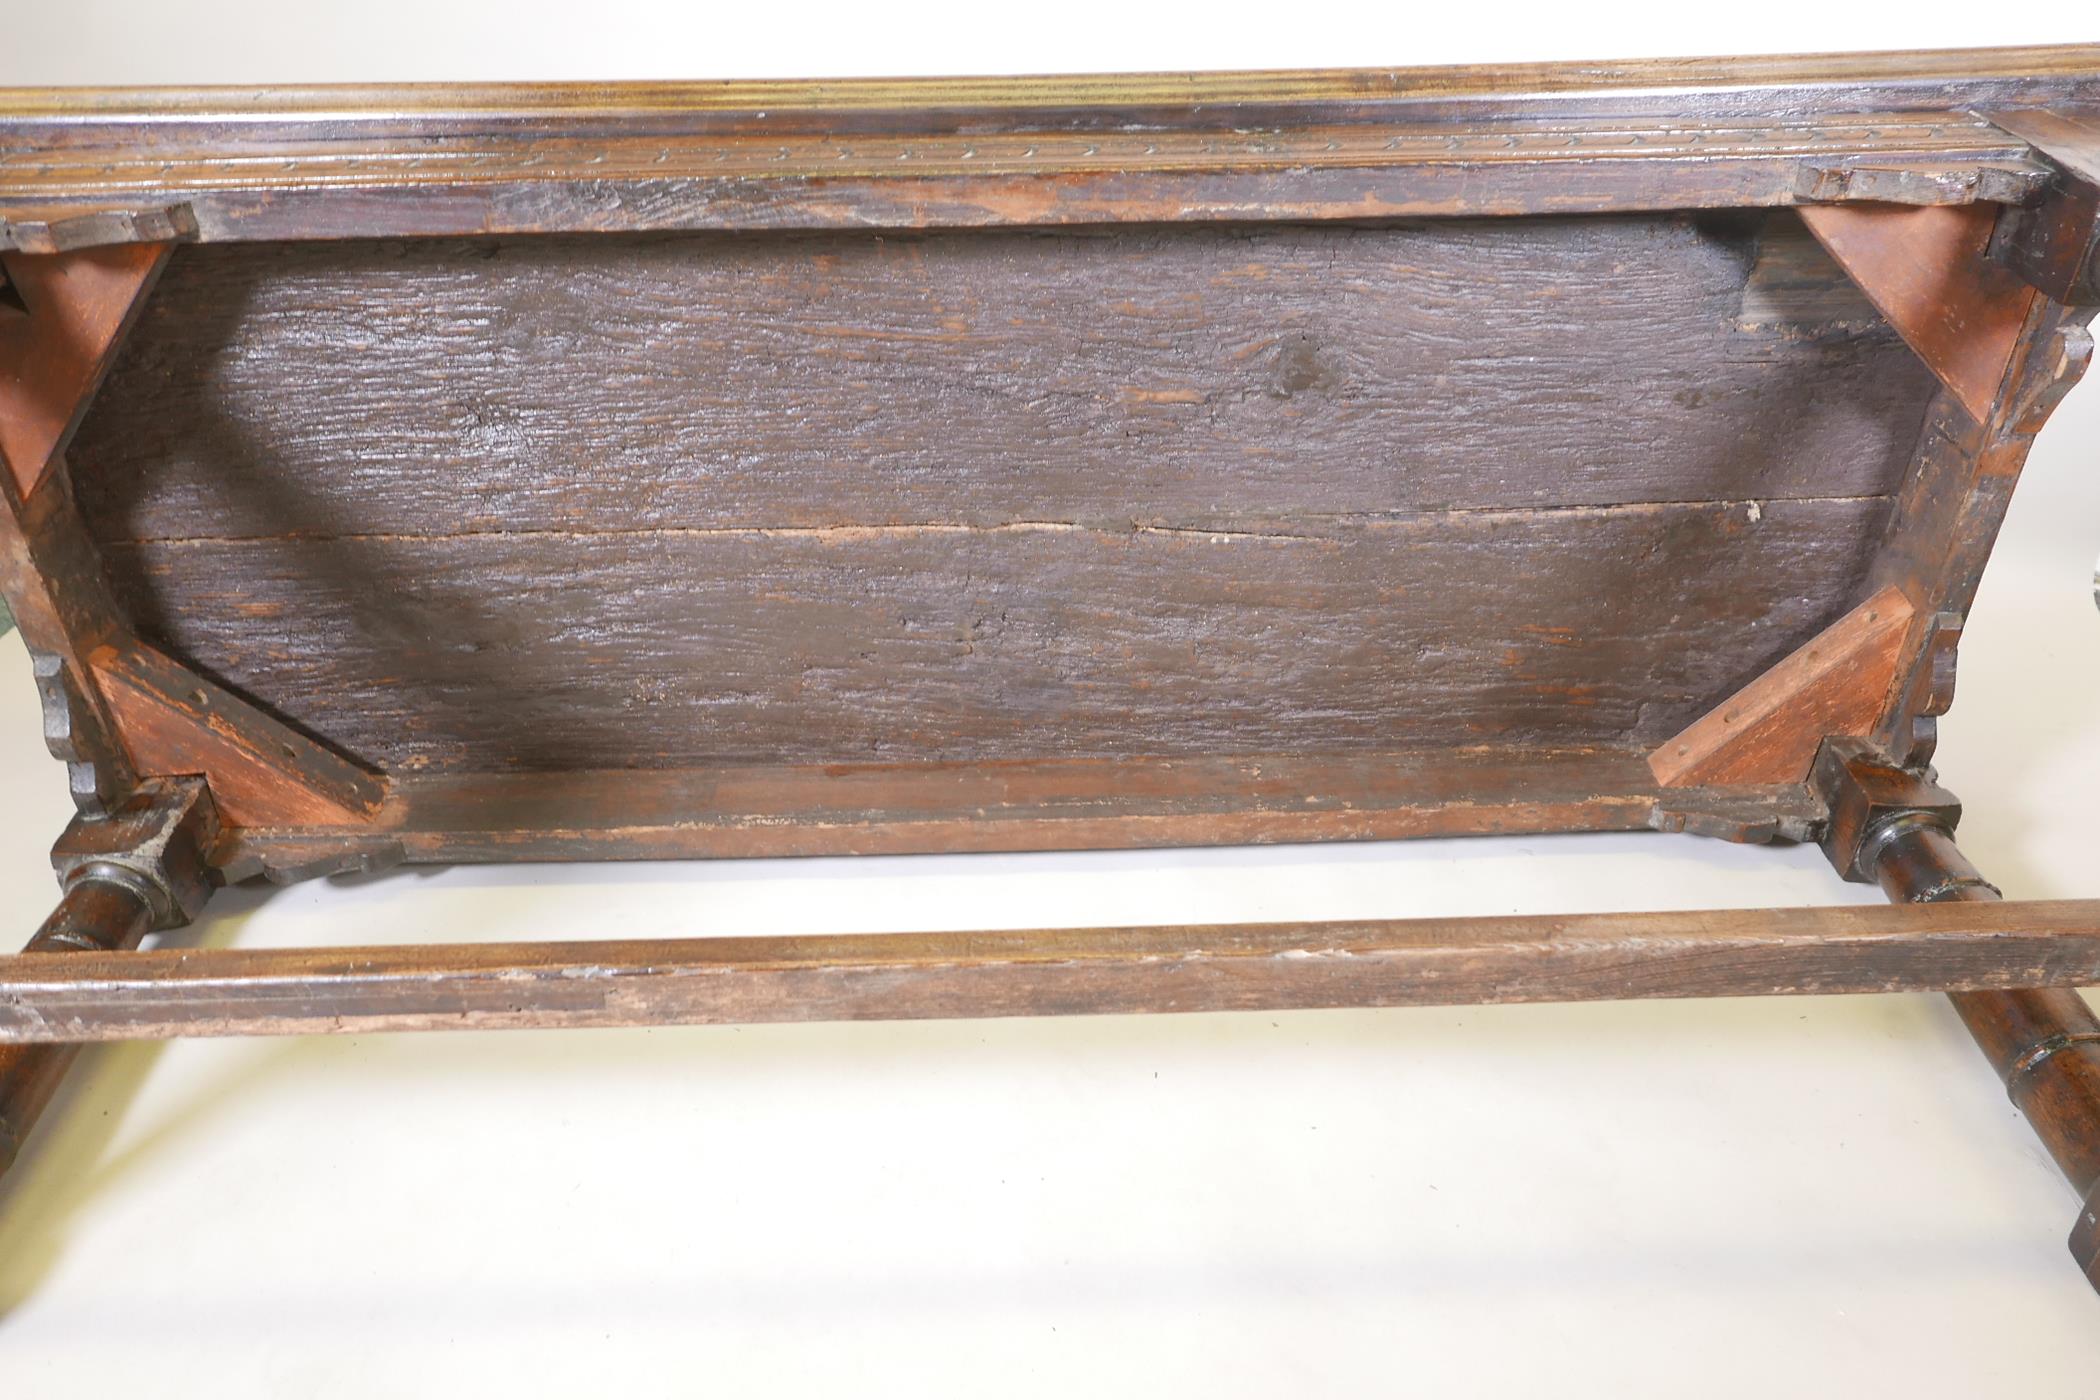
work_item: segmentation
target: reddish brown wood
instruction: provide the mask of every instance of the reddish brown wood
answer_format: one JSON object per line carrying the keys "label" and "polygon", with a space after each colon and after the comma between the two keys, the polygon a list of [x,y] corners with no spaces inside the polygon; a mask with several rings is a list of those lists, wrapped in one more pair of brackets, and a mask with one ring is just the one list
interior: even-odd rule
{"label": "reddish brown wood", "polygon": [[110,956],[26,954],[0,960],[0,1041],[58,1041],[220,1035],[1157,1012],[1554,1001],[1655,996],[1824,993],[2067,983],[2100,978],[2100,900],[2007,905],[1887,906],[1269,925],[371,948],[318,951],[161,950]]}
{"label": "reddish brown wood", "polygon": [[[2100,1021],[2082,995],[2068,986],[2014,990],[1956,991],[1950,997],[1958,1014],[2082,1202],[2069,1242],[2074,1257],[2096,1289],[2100,1289],[2100,1110]],[[1931,819],[1910,823],[1879,847],[1873,870],[1891,900],[1913,907],[1991,907],[2000,897],[1955,848],[1947,821]]]}
{"label": "reddish brown wood", "polygon": [[1654,751],[1648,764],[1664,786],[1798,782],[1805,776],[1819,746],[1828,737],[1868,734],[1884,711],[1913,608],[1899,589],[1887,586],[1839,619],[1817,637]]}
{"label": "reddish brown wood", "polygon": [[892,764],[728,765],[709,768],[405,775],[390,780],[386,798],[368,824],[231,830],[217,857],[234,879],[265,874],[277,879],[408,862],[639,859],[1127,848],[1584,830],[1691,830],[1735,840],[1804,839],[1822,810],[1798,785],[1662,789],[1638,752],[1481,749],[1470,752],[1395,751],[1326,756],[1282,753],[1224,757],[1094,759]]}
{"label": "reddish brown wood", "polygon": [[[74,885],[28,945],[28,951],[66,956],[87,951],[121,951],[133,949],[154,923],[147,901],[134,889],[107,881],[89,880]],[[8,1169],[78,1053],[78,1044],[0,1044],[0,1174]]]}
{"label": "reddish brown wood", "polygon": [[143,643],[99,647],[86,661],[119,724],[134,771],[146,776],[201,775],[207,779],[223,819],[236,826],[272,827],[362,823],[375,811],[386,787],[382,780]]}
{"label": "reddish brown wood", "polygon": [[[2100,1023],[2079,993],[2068,987],[1950,990],[1955,1009],[2074,1188],[2086,1200],[2071,1236],[2072,1252],[2096,1288],[2100,1288],[2100,1220],[2094,1213],[2100,1192]],[[1878,882],[1891,900],[1909,909],[1990,907],[2014,911],[2028,906],[1999,903],[2000,894],[1957,849],[1952,834],[1961,814],[1958,802],[1920,771],[1904,768],[1862,740],[1842,740],[1826,745],[1817,758],[1815,779],[1831,810],[1822,845],[1833,864],[1847,879]]]}
{"label": "reddish brown wood", "polygon": [[1952,704],[1954,672],[1950,632],[1957,636],[2032,444],[2054,407],[2091,365],[2094,341],[2085,324],[2094,312],[2035,297],[2021,332],[2019,352],[1985,422],[1979,422],[1945,389],[1930,406],[1914,460],[1870,576],[1877,586],[1896,585],[1920,605],[1903,649],[1908,676],[1875,733],[1877,743],[1917,764],[1930,756],[1934,732],[1931,719]]}
{"label": "reddish brown wood", "polygon": [[2,254],[8,281],[28,314],[0,319],[0,451],[22,498],[30,496],[75,426],[107,368],[121,338],[167,258],[168,244],[152,243],[95,248],[50,256]]}
{"label": "reddish brown wood", "polygon": [[1956,203],[2031,190],[2043,171],[2024,143],[1973,112],[2096,100],[2100,60],[2091,46],[1958,52],[1443,69],[984,80],[310,89],[0,93],[6,145],[38,154],[17,172],[17,217],[48,221],[95,210],[190,205],[205,240],[725,227],[908,227],[1599,212],[1781,204],[1849,189]]}
{"label": "reddish brown wood", "polygon": [[66,472],[54,471],[26,503],[16,497],[11,475],[0,471],[0,589],[30,651],[43,705],[44,736],[49,751],[67,764],[70,793],[81,812],[104,813],[128,791],[135,780],[116,734],[116,722],[93,683],[83,659],[86,652],[120,635],[124,629],[105,583],[102,565],[75,511]]}
{"label": "reddish brown wood", "polygon": [[[99,952],[128,952],[150,931],[186,924],[200,913],[216,882],[206,854],[218,834],[217,812],[200,781],[147,782],[130,794],[114,812],[93,819],[77,818],[60,838],[52,858],[65,892],[55,912],[29,944],[29,951],[43,955],[76,956]],[[9,1167],[70,1065],[77,1047],[67,1044],[0,1046],[0,1173]]]}
{"label": "reddish brown wood", "polygon": [[1978,423],[1986,418],[2018,350],[2035,291],[2011,271],[1988,257],[1988,246],[1999,214],[1995,205],[1919,209],[1895,205],[1805,206],[1800,217]]}

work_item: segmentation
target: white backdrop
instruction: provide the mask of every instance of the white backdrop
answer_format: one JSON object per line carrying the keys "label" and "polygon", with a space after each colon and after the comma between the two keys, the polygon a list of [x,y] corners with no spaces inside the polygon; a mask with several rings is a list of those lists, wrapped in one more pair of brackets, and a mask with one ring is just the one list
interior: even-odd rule
{"label": "white backdrop", "polygon": [[[179,1043],[93,1052],[0,1197],[0,1393],[9,1397],[837,1394],[1987,1395],[2100,1393],[2100,1309],[2063,1252],[2075,1201],[1939,999],[1895,996],[1431,1011]],[[795,75],[1418,63],[2059,41],[2100,36],[2087,4],[1756,7],[1504,5],[1431,16],[1394,6],[1152,6],[513,4],[378,0],[353,6],[17,0],[0,19],[0,83]],[[452,870],[221,896],[203,938],[242,946],[655,933],[839,931],[1744,905],[1876,898],[1835,880],[1817,851],[1743,849],[1688,838],[1607,836],[1240,851]],[[2092,790],[2100,774],[2100,624],[2087,581],[2100,539],[2100,391],[2086,386],[2041,439],[1971,622],[1939,768],[1969,805],[1963,845],[2013,896],[2100,896]],[[43,852],[68,813],[59,766],[43,753],[26,656],[13,636],[0,641],[0,882],[22,937],[53,898]]]}

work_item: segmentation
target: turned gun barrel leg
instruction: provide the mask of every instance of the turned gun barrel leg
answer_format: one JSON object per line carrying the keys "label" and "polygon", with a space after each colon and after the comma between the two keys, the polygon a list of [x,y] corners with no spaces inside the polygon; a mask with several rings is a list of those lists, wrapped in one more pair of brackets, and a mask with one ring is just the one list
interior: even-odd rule
{"label": "turned gun barrel leg", "polygon": [[[148,933],[187,924],[200,913],[217,878],[205,857],[217,833],[217,812],[201,779],[147,779],[106,815],[76,819],[54,846],[53,857],[64,891],[59,906],[25,948],[29,953],[120,952],[133,950]],[[0,1172],[7,1170],[77,1054],[78,1045],[56,1044],[0,1046]]]}
{"label": "turned gun barrel leg", "polygon": [[[145,893],[133,884],[102,878],[82,878],[68,889],[53,914],[26,946],[25,952],[122,951],[134,948],[154,925],[154,910]],[[11,1166],[27,1136],[81,1047],[74,1044],[0,1046],[0,1173]]]}
{"label": "turned gun barrel leg", "polygon": [[[2100,1289],[2100,1020],[2076,990],[2052,989],[1950,993],[1955,1009],[2006,1085],[2011,1097],[2084,1202],[2069,1241],[2072,1254],[2096,1289]],[[1931,817],[1896,818],[1869,839],[1873,870],[1891,901],[1996,900],[2000,896],[1960,853],[1945,825]]]}

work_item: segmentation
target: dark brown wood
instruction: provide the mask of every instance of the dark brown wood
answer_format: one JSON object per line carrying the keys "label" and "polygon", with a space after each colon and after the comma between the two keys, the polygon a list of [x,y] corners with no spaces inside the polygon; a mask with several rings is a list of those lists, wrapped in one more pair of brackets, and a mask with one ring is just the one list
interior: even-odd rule
{"label": "dark brown wood", "polygon": [[1884,841],[1899,830],[1922,824],[1952,833],[1962,813],[1959,802],[1918,767],[1906,767],[1868,741],[1842,738],[1825,743],[1816,756],[1811,783],[1826,803],[1828,815],[1819,840],[1834,868],[1849,881],[1872,882],[1883,879]]}
{"label": "dark brown wood", "polygon": [[363,825],[230,830],[218,857],[233,879],[265,874],[280,878],[409,862],[684,858],[1123,848],[1585,830],[1692,830],[1737,840],[1804,839],[1821,819],[1822,806],[1797,785],[1663,790],[1638,754],[1605,751],[1480,749],[1453,753],[1394,751],[1323,756],[1282,753],[1224,757],[1076,759],[997,762],[727,765],[712,768],[407,775],[392,780],[380,809]]}
{"label": "dark brown wood", "polygon": [[2001,241],[2008,263],[2046,295],[2062,304],[2100,304],[2100,156],[2100,106],[2076,114],[2047,111],[2001,113],[1994,118],[2002,127],[2034,145],[2052,166],[2051,180],[2037,207],[2015,214]]}
{"label": "dark brown wood", "polygon": [[[132,628],[269,743],[206,759],[170,689],[70,671],[90,706],[126,702],[126,745],[149,774],[205,770],[224,793],[229,868],[286,875],[405,859],[990,847],[1656,825],[1751,837],[1808,832],[1814,800],[1785,794],[1820,738],[1859,729],[1871,684],[1787,684],[1786,659],[1888,586],[1925,606],[1899,641],[1878,728],[1929,726],[1962,607],[1935,562],[1892,568],[1873,546],[1920,489],[1904,475],[1934,383],[1788,212],[1547,218],[1547,208],[1672,208],[1894,198],[1975,230],[2059,169],[1968,105],[2016,115],[2078,102],[2100,73],[2088,51],[1829,63],[1654,67],[1675,89],[1599,91],[1589,75],[1451,75],[1427,88],[1376,74],[1245,80],[1227,114],[1207,79],[849,88],[758,88],[400,94],[397,115],[313,115],[310,93],[229,107],[211,94],[22,96],[14,129],[46,157],[5,206],[15,240],[131,236],[191,211],[200,237],[361,235],[343,244],[183,249],[69,456],[73,482],[118,595],[122,627],[96,644],[126,658]],[[1019,219],[1068,232],[374,240],[478,207],[476,231],[675,227],[738,181],[739,228],[768,228],[784,198],[877,226],[938,184],[976,212],[913,206],[914,225]],[[1776,667],[1760,697],[1758,760],[1663,786],[1627,767]],[[1455,160],[1482,193],[1434,193],[1428,212],[1532,213],[1525,220],[1381,222],[1377,192],[1325,227],[1287,226],[1354,180],[1443,181]],[[1076,210],[1155,219],[1185,179],[1267,181],[1230,226],[1070,229]],[[1246,770],[1297,760],[1302,775],[1368,764],[1363,781],[1317,780],[1295,813]],[[217,161],[225,181],[158,202],[127,181],[125,161],[188,181]],[[36,203],[84,174],[127,201],[92,217]],[[307,749],[359,788],[302,808]],[[2056,324],[2038,311],[2018,321],[2025,367]],[[186,196],[252,201],[240,230]],[[1161,796],[1158,773],[1223,784]],[[2037,399],[1990,432],[2031,431]],[[1781,196],[1752,184],[1791,161]],[[957,106],[898,108],[904,91]]]}
{"label": "dark brown wood", "polygon": [[[2100,1192],[2100,1019],[2071,987],[2027,987],[2012,989],[1949,989],[1953,1006],[2084,1204],[2071,1236],[2072,1254],[2100,1290],[2100,1221],[2093,1212]],[[1817,757],[1815,780],[1831,808],[1823,845],[1834,866],[1848,879],[1877,882],[1895,904],[1911,909],[1960,907],[2018,910],[2026,905],[1999,903],[2001,895],[1957,849],[1952,834],[1961,814],[1959,804],[1920,770],[1906,769],[1862,740],[1842,740],[1826,745]]]}
{"label": "dark brown wood", "polygon": [[1904,649],[1906,678],[1874,736],[1877,743],[1916,765],[1930,757],[1934,730],[1930,721],[1952,702],[1954,671],[1950,632],[1958,633],[2034,439],[2060,398],[2076,384],[2091,362],[2094,342],[2085,324],[2093,312],[2038,298],[2030,306],[2015,360],[1986,421],[1978,423],[1945,389],[1934,399],[1911,467],[1870,576],[1876,587],[1899,586],[1918,606]]}
{"label": "dark brown wood", "polygon": [[[124,951],[134,948],[153,924],[152,911],[144,896],[130,887],[102,880],[87,880],[74,885],[28,945],[28,951],[58,955],[95,951]],[[79,1051],[78,1044],[0,1044],[0,1174],[10,1167]]]}
{"label": "dark brown wood", "polygon": [[1195,1011],[1523,1002],[1654,996],[1826,993],[2055,984],[2100,979],[2100,901],[2067,901],[2009,905],[1884,906],[1344,923],[378,948],[313,951],[163,950],[99,957],[26,954],[0,961],[0,1043],[220,1035]]}
{"label": "dark brown wood", "polygon": [[134,781],[111,715],[84,666],[84,654],[124,631],[105,586],[102,569],[79,518],[59,456],[167,257],[164,243],[56,255],[6,257],[6,299],[17,313],[0,318],[0,591],[31,652],[43,707],[46,747],[68,765],[70,791],[82,812],[105,813]]}
{"label": "dark brown wood", "polygon": [[[1791,220],[1713,224],[1594,221],[1370,231],[1179,232],[1076,239],[620,240],[350,249],[183,250],[70,463],[129,610],[172,655],[384,770],[631,767],[1389,749],[1423,745],[1653,745],[1851,606],[1931,382]],[[1604,374],[1674,382],[1689,355],[1720,380],[1663,394],[1606,392]],[[394,408],[402,378],[446,377],[448,408],[407,416]],[[1526,434],[1570,377],[1600,385],[1593,399],[1558,408],[1550,451]],[[1706,646],[1684,629],[1718,613],[1746,619],[1743,634]],[[1808,395],[1806,420],[1763,407],[1776,395]],[[642,419],[618,406],[640,392],[664,405]],[[1456,435],[1438,426],[1451,404],[1476,428]]]}
{"label": "dark brown wood", "polygon": [[[391,772],[1032,759],[1091,756],[1359,752],[1439,746],[1651,748],[1846,610],[1888,510],[1880,498],[1764,505],[1676,505],[1505,517],[1479,513],[1313,524],[1298,532],[939,526],[574,536],[553,542],[514,534],[104,548],[119,596],[141,629],[177,657],[371,765]],[[1716,632],[1714,616],[1742,619],[1735,633]]]}
{"label": "dark brown wood", "polygon": [[193,215],[185,204],[166,209],[130,211],[105,211],[46,221],[0,221],[0,249],[32,254],[61,254],[119,244],[162,244],[192,238],[198,233]]}
{"label": "dark brown wood", "polygon": [[1934,382],[1789,212],[1690,217],[1444,221],[1403,226],[1120,230],[1070,234],[536,238],[179,249],[69,457],[82,505],[103,543],[544,532],[556,535],[919,524],[1092,524],[1107,530],[1302,531],[1329,521],[1443,510],[1791,500],[1890,494],[1900,486]]}
{"label": "dark brown wood", "polygon": [[[2078,992],[2068,987],[1956,991],[1950,999],[1968,1030],[2005,1084],[2014,1104],[2024,1115],[2083,1202],[2069,1240],[2072,1254],[2096,1289],[2100,1289],[2100,1220],[2094,1213],[2100,1191],[2100,1019]],[[1999,895],[1954,848],[1948,821],[1933,817],[1908,823],[1880,846],[1873,871],[1891,900],[1912,907],[2022,907],[1996,904]]]}
{"label": "dark brown wood", "polygon": [[[1957,806],[1925,772],[1971,594],[2034,434],[2089,361],[2100,48],[1492,70],[985,82],[0,94],[0,371],[0,562],[83,813],[53,853],[72,888],[121,887],[171,926],[223,878],[291,879],[417,861],[1026,849],[1644,828],[1823,842],[1841,871],[1926,902],[1904,908],[275,953],[90,951],[0,959],[0,1039],[1207,1009],[1946,988],[2089,1203],[2073,1248],[2100,1268],[2100,1042],[2063,986],[2100,977],[2100,902],[2002,906],[1951,846]],[[0,1104],[41,1105],[56,1073],[42,1050],[0,1057]],[[140,930],[103,908],[111,948]]]}
{"label": "dark brown wood", "polygon": [[[358,185],[356,242],[181,250],[68,465],[118,603],[62,633],[54,712],[110,716],[82,767],[206,773],[222,793],[228,861],[283,873],[407,858],[873,848],[1649,825],[1757,835],[1806,833],[1814,806],[1784,795],[1821,739],[1873,726],[1915,757],[1948,693],[1948,649],[2017,456],[2081,358],[2074,320],[1983,255],[2000,200],[2060,211],[2064,159],[1965,109],[2070,122],[2100,74],[2092,50],[1855,61],[1651,66],[1605,93],[1590,72],[1015,83],[396,94],[396,113],[317,112],[318,94],[21,95],[2,118],[41,160],[0,191],[14,246],[227,231],[179,200],[70,211],[43,207],[76,176],[124,182],[125,162],[282,207]],[[774,184],[853,202],[852,180],[956,181],[1064,233],[386,240],[393,213],[504,188],[540,229],[638,227],[700,192],[692,160],[741,185],[756,228]],[[1069,229],[1064,218],[1115,180],[1129,215],[1164,197],[1162,174],[1317,183],[1457,161],[1508,220],[1380,221],[1376,199],[1322,228],[1281,192],[1227,226]],[[1943,396],[1788,212],[1550,217],[1530,181],[1558,181],[1567,209],[1607,186],[1636,210],[1665,172],[1679,211],[1782,153],[1797,164],[1789,190],[1956,393]],[[1313,810],[1289,813],[1248,770],[1291,761],[1368,776],[1315,782]],[[1902,638],[1846,632],[1895,595],[1914,612]],[[1704,715],[1679,769],[1627,771]],[[1980,364],[2011,326],[1996,389],[1972,431]],[[571,225],[583,164],[616,211]],[[1740,691],[1756,712],[1748,735],[1726,732]],[[404,387],[428,384],[439,401],[403,414]],[[646,180],[686,184],[651,212]]]}
{"label": "dark brown wood", "polygon": [[1109,221],[1264,220],[1594,212],[1772,204],[1845,196],[1854,181],[1870,195],[1959,202],[2034,191],[2048,171],[2022,140],[1974,113],[2097,100],[2100,58],[2091,47],[1938,53],[1427,70],[898,82],[605,85],[140,92],[0,92],[0,141],[39,154],[16,175],[16,219],[49,221],[94,210],[190,207],[205,240],[723,227],[927,227],[975,224],[1094,225]]}
{"label": "dark brown wood", "polygon": [[[200,912],[215,882],[206,855],[218,832],[216,811],[201,782],[145,783],[117,811],[95,820],[76,819],[61,838],[53,858],[65,890],[56,910],[29,943],[27,951],[40,955],[77,956],[93,953],[129,953],[147,933],[189,922]],[[0,1173],[7,1171],[73,1061],[78,1047],[72,1044],[0,1045]]]}

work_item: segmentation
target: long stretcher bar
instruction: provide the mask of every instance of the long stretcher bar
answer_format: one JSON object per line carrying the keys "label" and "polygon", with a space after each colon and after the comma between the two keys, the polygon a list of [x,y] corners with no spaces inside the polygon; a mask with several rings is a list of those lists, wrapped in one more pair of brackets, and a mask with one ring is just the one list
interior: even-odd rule
{"label": "long stretcher bar", "polygon": [[140,952],[31,952],[0,960],[0,1042],[58,1042],[173,1037],[423,1030],[907,1019],[1502,1003],[1632,998],[2004,988],[2100,982],[2100,901],[2080,900],[1302,923],[751,938],[742,937],[293,950],[163,949]]}

